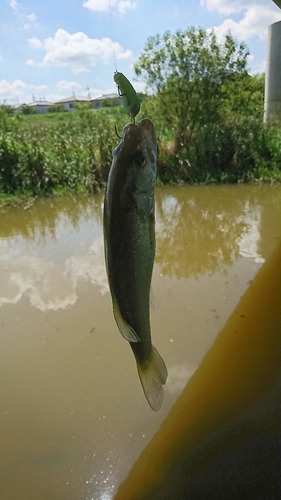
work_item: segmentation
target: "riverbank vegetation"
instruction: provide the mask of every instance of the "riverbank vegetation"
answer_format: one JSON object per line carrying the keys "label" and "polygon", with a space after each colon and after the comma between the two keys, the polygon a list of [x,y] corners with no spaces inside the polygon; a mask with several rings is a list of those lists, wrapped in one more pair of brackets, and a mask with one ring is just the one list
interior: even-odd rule
{"label": "riverbank vegetation", "polygon": [[82,107],[75,112],[59,114],[58,118],[50,120],[45,116],[37,116],[35,121],[20,115],[8,117],[2,112],[0,118],[1,122],[0,143],[0,191],[9,194],[19,193],[46,194],[56,191],[73,190],[85,190],[94,191],[103,186],[107,178],[112,156],[112,152],[118,141],[114,128],[115,123],[120,130],[126,122],[126,117],[120,107],[110,112],[105,109],[94,111]]}
{"label": "riverbank vegetation", "polygon": [[[247,68],[248,50],[244,44],[237,44],[229,32],[226,36],[223,43],[219,43],[214,32],[191,28],[183,32],[179,31],[173,35],[167,32],[162,36],[150,37],[135,67],[136,74],[146,82],[147,96],[143,101],[138,118],[149,117],[154,123],[157,131],[159,144],[158,183],[212,183],[266,181],[281,181],[281,131],[277,124],[263,125],[264,75],[250,75]],[[11,195],[19,193],[32,195],[77,190],[96,191],[105,185],[112,157],[112,151],[119,141],[115,132],[115,124],[120,134],[128,119],[122,107],[109,107],[96,110],[80,105],[79,109],[71,113],[54,112],[46,115],[10,115],[3,105],[0,111],[0,193]]]}
{"label": "riverbank vegetation", "polygon": [[[263,122],[264,94],[264,75],[251,76],[248,72],[247,63],[249,52],[244,43],[237,44],[229,32],[220,45],[214,32],[191,28],[184,32],[178,31],[174,36],[167,32],[161,36],[150,37],[135,67],[136,73],[144,79],[148,88],[154,96],[144,102],[146,113],[155,124],[160,140],[160,178],[165,181],[216,183],[229,182],[246,182],[258,179],[281,179],[281,132],[275,125],[265,126]],[[168,143],[167,136],[171,139]]]}

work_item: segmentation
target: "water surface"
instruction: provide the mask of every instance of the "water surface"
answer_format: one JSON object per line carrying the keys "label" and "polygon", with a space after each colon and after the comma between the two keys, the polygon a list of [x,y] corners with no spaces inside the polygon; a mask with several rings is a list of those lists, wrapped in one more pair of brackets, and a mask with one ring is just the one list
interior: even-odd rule
{"label": "water surface", "polygon": [[153,342],[165,360],[169,373],[163,408],[156,414],[150,409],[142,392],[131,349],[119,333],[113,318],[105,271],[101,222],[103,195],[70,197],[61,199],[39,199],[28,209],[11,209],[0,214],[0,498],[26,500],[111,499],[133,464],[160,425],[239,300],[281,237],[281,186],[240,186],[194,187],[159,188],[156,193],[157,249],[153,279],[153,294],[151,318]]}

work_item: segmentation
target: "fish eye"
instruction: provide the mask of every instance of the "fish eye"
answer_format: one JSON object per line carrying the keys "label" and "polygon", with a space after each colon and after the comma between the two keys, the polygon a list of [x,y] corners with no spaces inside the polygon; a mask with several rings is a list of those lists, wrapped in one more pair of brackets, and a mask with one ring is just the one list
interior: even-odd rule
{"label": "fish eye", "polygon": [[143,167],[145,164],[146,158],[143,152],[141,151],[140,151],[135,155],[134,160],[134,162],[137,167]]}

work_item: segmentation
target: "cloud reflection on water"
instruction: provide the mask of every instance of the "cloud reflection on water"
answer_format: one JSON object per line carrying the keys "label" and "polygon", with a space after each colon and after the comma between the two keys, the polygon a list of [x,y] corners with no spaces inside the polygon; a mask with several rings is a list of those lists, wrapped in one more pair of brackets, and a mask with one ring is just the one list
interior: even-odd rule
{"label": "cloud reflection on water", "polygon": [[[103,194],[90,198],[40,200],[28,211],[13,211],[8,214],[1,215],[0,238],[0,305],[17,303],[24,296],[28,297],[32,306],[42,311],[62,309],[74,304],[78,297],[78,287],[83,279],[97,286],[99,293],[104,294],[108,291],[104,260],[102,232],[102,212]],[[213,273],[218,271],[222,272],[237,259],[250,258],[256,263],[263,264],[266,254],[265,238],[263,234],[269,231],[268,225],[264,223],[264,213],[273,210],[273,218],[277,219],[281,209],[280,190],[240,186],[210,187],[183,186],[174,188],[164,188],[156,190],[156,214],[157,250],[155,262],[160,268],[163,275],[180,278],[198,277],[207,271]]]}
{"label": "cloud reflection on water", "polygon": [[104,294],[108,291],[108,287],[104,264],[103,249],[103,242],[102,237],[96,238],[85,254],[73,255],[65,259],[63,265],[58,265],[54,261],[38,256],[18,256],[13,250],[9,249],[0,257],[1,288],[0,305],[17,303],[24,296],[28,297],[32,306],[42,311],[51,310],[57,310],[74,304],[78,298],[77,291],[78,284],[80,280],[88,280],[93,284],[97,286],[99,293]]}
{"label": "cloud reflection on water", "polygon": [[167,382],[165,388],[165,393],[172,395],[177,395],[182,392],[187,383],[192,376],[196,369],[196,367],[188,366],[187,364],[183,365],[178,364],[168,368],[168,377]]}

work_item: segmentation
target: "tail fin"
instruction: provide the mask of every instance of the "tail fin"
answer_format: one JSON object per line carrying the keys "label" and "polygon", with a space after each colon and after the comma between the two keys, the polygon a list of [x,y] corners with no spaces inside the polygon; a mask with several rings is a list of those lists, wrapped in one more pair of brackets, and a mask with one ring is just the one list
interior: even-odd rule
{"label": "tail fin", "polygon": [[166,366],[162,358],[159,354],[157,350],[152,345],[152,350],[150,356],[148,360],[145,364],[142,364],[137,361],[137,366],[138,372],[143,389],[148,402],[153,411],[157,411],[161,408],[163,401],[164,393],[163,386],[166,382],[168,374]]}

